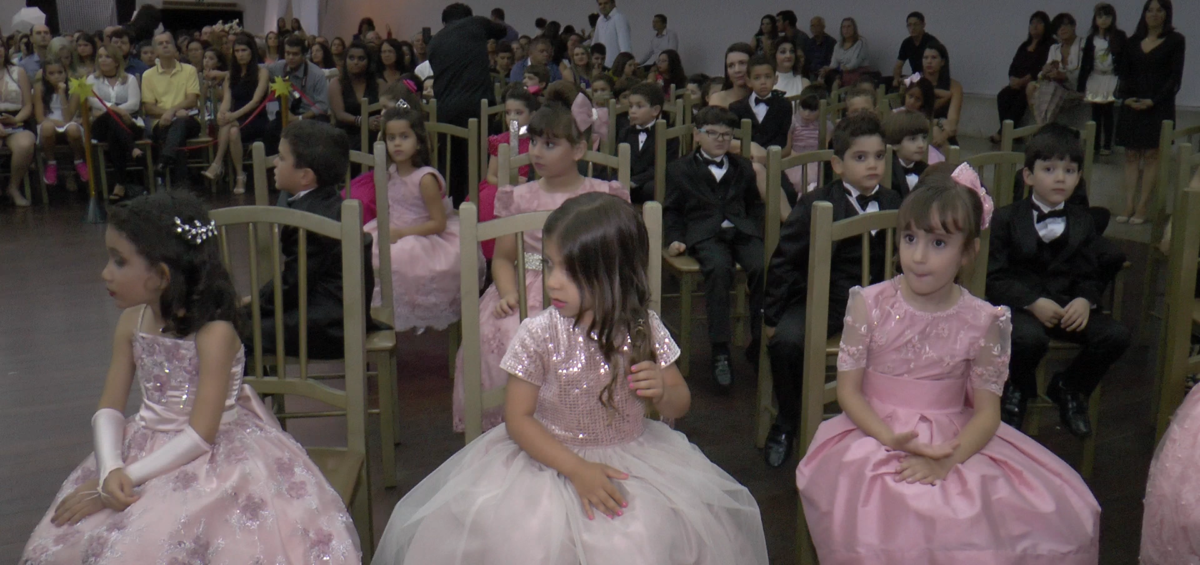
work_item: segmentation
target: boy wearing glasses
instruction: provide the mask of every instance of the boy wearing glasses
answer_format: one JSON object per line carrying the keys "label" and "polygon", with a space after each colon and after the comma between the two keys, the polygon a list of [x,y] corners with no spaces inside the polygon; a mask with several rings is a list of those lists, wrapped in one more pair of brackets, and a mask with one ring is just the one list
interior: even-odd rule
{"label": "boy wearing glasses", "polygon": [[722,391],[729,391],[733,381],[729,343],[731,335],[730,296],[737,266],[741,267],[748,277],[750,298],[752,342],[746,353],[753,363],[757,357],[763,296],[764,250],[763,234],[765,207],[765,170],[742,156],[728,154],[738,119],[727,109],[711,106],[703,109],[696,115],[694,136],[700,146],[693,153],[668,164],[664,210],[665,241],[669,242],[668,255],[677,256],[686,252],[698,261],[704,280],[704,289],[712,356],[713,377]]}

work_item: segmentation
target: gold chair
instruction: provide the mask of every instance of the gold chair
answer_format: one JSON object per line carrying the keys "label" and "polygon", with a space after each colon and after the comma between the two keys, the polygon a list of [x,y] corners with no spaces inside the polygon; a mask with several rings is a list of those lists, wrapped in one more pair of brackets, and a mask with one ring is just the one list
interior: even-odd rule
{"label": "gold chair", "polygon": [[[369,469],[366,459],[366,400],[364,346],[365,332],[362,260],[362,210],[359,201],[347,201],[342,204],[340,222],[303,212],[274,206],[246,206],[214,210],[211,215],[219,230],[223,261],[233,273],[229,247],[229,227],[246,225],[249,244],[249,285],[256,290],[251,295],[253,344],[250,356],[252,372],[244,378],[259,394],[276,396],[291,395],[305,397],[336,408],[334,412],[312,413],[313,417],[346,417],[347,444],[344,448],[306,447],[308,454],[349,508],[358,531],[365,560],[369,561],[374,548]],[[302,290],[307,284],[306,251],[308,235],[327,237],[341,241],[345,318],[345,388],[340,390],[310,377],[307,356],[306,295],[300,291],[299,359],[289,359],[284,356],[283,331],[276,332],[275,374],[268,374],[264,363],[262,326],[257,289],[264,276],[274,280],[275,322],[277,328],[283,328],[282,287],[277,274],[280,270],[280,233],[283,228],[299,229],[299,283]],[[268,239],[270,252],[265,262],[258,258],[260,235]],[[289,363],[299,365],[295,375],[288,370]],[[269,268],[264,274],[259,267],[265,263]]]}
{"label": "gold chair", "polygon": [[509,127],[505,123],[505,105],[502,97],[498,97],[499,104],[489,106],[487,98],[480,100],[480,122],[479,133],[480,153],[481,175],[485,175],[488,154],[490,131],[507,131]]}
{"label": "gold chair", "polygon": [[[480,179],[480,147],[477,142],[480,138],[480,122],[478,118],[471,118],[466,128],[445,123],[431,122],[426,124],[426,131],[430,138],[430,152],[433,165],[443,173],[447,186],[451,186],[451,178],[465,173],[462,164],[453,163],[453,154],[448,148],[452,137],[463,139],[468,148],[468,163],[465,171],[470,201],[478,202],[478,187]],[[444,135],[447,146],[444,169],[440,160],[442,144],[440,140]]]}
{"label": "gold chair", "polygon": [[1187,186],[1190,177],[1179,179],[1171,176],[1178,171],[1180,161],[1172,151],[1173,146],[1178,151],[1180,146],[1184,143],[1190,144],[1193,149],[1200,143],[1200,125],[1184,128],[1176,129],[1174,121],[1168,120],[1163,122],[1160,137],[1158,157],[1158,169],[1152,214],[1150,242],[1147,258],[1148,262],[1143,281],[1141,304],[1146,305],[1143,309],[1142,327],[1146,327],[1151,316],[1162,317],[1153,301],[1156,295],[1160,269],[1168,259],[1156,245],[1166,236],[1169,217],[1168,209],[1169,203],[1178,201],[1177,193]]}
{"label": "gold chair", "polygon": [[[1095,155],[1094,143],[1096,134],[1096,122],[1088,121],[1083,130],[1079,132],[1084,151],[1084,162],[1082,166],[1082,177],[1086,186],[1091,187],[1092,174]],[[1044,126],[1035,124],[1015,129],[1012,120],[1005,120],[1002,125],[1001,132],[1001,152],[1013,152],[1014,141],[1031,137],[1039,131]]]}
{"label": "gold chair", "polygon": [[668,98],[662,107],[660,119],[666,119],[670,126],[686,125],[686,117],[683,112],[683,104],[681,100]]}
{"label": "gold chair", "polygon": [[654,177],[655,187],[654,201],[661,203],[665,202],[666,169],[668,163],[667,146],[670,139],[679,139],[679,154],[673,157],[682,157],[687,154],[692,142],[692,126],[687,123],[668,128],[666,121],[659,119],[654,123],[655,133],[655,173]]}
{"label": "gold chair", "polygon": [[[974,155],[965,161],[978,172],[982,183],[992,198],[997,209],[1012,203],[1016,176],[1024,165],[1024,154],[1014,152],[990,152]],[[965,271],[962,278],[964,284],[976,297],[984,297],[986,292],[987,260],[990,249],[990,229],[983,231],[980,236],[980,246],[976,261]]]}
{"label": "gold chair", "polygon": [[[481,241],[515,235],[517,243],[517,288],[525,288],[525,258],[523,232],[541,229],[551,211],[542,211],[501,218],[482,223],[478,222],[478,210],[474,203],[466,202],[460,208],[461,234],[460,242],[462,279],[464,407],[465,442],[469,443],[482,434],[483,411],[504,405],[506,388],[502,387],[488,391],[482,391],[479,310],[480,283],[474,274],[478,272],[478,256],[476,251]],[[650,258],[648,275],[651,288],[651,310],[660,311],[661,301],[661,272],[653,267],[659,263],[662,243],[662,208],[657,202],[648,202],[643,207],[643,214],[650,237]],[[529,317],[526,292],[519,292],[519,316],[522,321]],[[501,147],[501,154],[507,157],[507,147]]]}
{"label": "gold chair", "polygon": [[369,122],[372,114],[380,113],[384,110],[381,103],[377,102],[373,104],[369,103],[368,99],[364,97],[360,101],[360,114],[359,118],[360,124],[360,150],[367,154],[366,149],[372,147],[372,143]]}
{"label": "gold chair", "polygon": [[[825,406],[836,402],[836,372],[832,381],[828,377],[830,364],[835,366],[840,343],[840,335],[829,337],[827,329],[830,297],[830,269],[834,243],[856,237],[861,238],[863,251],[863,270],[862,287],[870,286],[870,273],[871,231],[886,230],[885,249],[880,250],[883,255],[885,280],[894,277],[895,235],[898,211],[892,210],[863,214],[836,222],[833,221],[833,205],[827,202],[818,202],[813,205],[808,272],[805,348],[800,420],[797,451],[802,454],[806,452],[823,418]],[[816,564],[815,550],[808,533],[802,503],[798,511],[797,552],[799,564]]]}
{"label": "gold chair", "polygon": [[[1175,410],[1183,401],[1187,375],[1200,372],[1200,358],[1190,356],[1191,336],[1195,328],[1200,325],[1200,300],[1195,299],[1197,257],[1200,256],[1200,224],[1194,221],[1172,222],[1171,243],[1169,258],[1164,335],[1160,339],[1161,347],[1159,355],[1162,372],[1157,387],[1155,409],[1157,438],[1161,439]],[[1200,189],[1186,188],[1180,191],[1174,212],[1182,218],[1200,218]],[[1194,155],[1192,145],[1184,142],[1180,146],[1178,173],[1179,185],[1186,187],[1196,167],[1200,167],[1200,156]]]}
{"label": "gold chair", "polygon": [[607,136],[601,147],[601,152],[610,155],[616,155],[617,145],[616,141],[618,132],[618,118],[620,114],[628,114],[629,108],[628,104],[619,104],[615,98],[609,100],[607,105],[609,118]]}
{"label": "gold chair", "polygon": [[832,134],[827,128],[830,123],[836,124],[843,116],[846,108],[845,102],[836,102],[832,97],[828,100],[821,100],[818,113],[818,148],[828,148]]}
{"label": "gold chair", "polygon": [[885,116],[904,105],[904,92],[898,92],[887,94],[884,90],[884,88],[881,84],[880,91],[877,96],[878,102],[878,110],[881,116]]}

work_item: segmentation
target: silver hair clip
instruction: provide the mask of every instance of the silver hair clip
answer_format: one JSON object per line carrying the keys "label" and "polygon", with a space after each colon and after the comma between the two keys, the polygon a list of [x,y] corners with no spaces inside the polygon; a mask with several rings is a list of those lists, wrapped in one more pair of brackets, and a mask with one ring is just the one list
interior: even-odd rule
{"label": "silver hair clip", "polygon": [[174,220],[176,225],[175,232],[180,235],[189,243],[193,245],[198,245],[204,242],[207,238],[215,236],[217,232],[215,221],[210,221],[207,225],[203,224],[198,220],[194,220],[191,225],[184,223],[179,217],[175,217]]}

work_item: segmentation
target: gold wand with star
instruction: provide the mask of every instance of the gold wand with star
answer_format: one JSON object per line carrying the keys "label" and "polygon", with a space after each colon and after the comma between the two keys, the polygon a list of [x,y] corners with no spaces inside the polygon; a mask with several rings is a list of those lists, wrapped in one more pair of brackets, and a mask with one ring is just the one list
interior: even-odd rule
{"label": "gold wand with star", "polygon": [[272,92],[280,102],[281,121],[282,127],[286,127],[289,121],[290,107],[291,84],[289,80],[283,77],[275,77],[272,82],[271,87]]}
{"label": "gold wand with star", "polygon": [[91,126],[90,112],[87,104],[88,98],[93,95],[93,86],[82,78],[75,78],[70,80],[69,94],[78,98],[80,108],[79,110],[84,132],[85,156],[86,165],[89,171],[88,180],[89,202],[84,221],[88,223],[103,223],[107,220],[104,208],[98,201],[95,188],[95,170],[93,166]]}

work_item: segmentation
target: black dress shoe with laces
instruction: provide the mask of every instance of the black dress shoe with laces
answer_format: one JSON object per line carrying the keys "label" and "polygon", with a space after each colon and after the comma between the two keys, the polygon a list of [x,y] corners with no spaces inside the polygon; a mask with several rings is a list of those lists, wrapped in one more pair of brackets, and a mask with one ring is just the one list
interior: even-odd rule
{"label": "black dress shoe with laces", "polygon": [[718,354],[713,356],[713,377],[722,393],[728,393],[732,387],[733,381],[733,376],[730,358],[729,354]]}
{"label": "black dress shoe with laces", "polygon": [[767,465],[772,468],[778,468],[784,465],[791,457],[795,438],[795,432],[774,424],[770,429],[766,442],[764,452],[764,459]]}
{"label": "black dress shoe with laces", "polygon": [[1080,392],[1072,391],[1063,387],[1057,378],[1050,383],[1046,395],[1058,406],[1061,420],[1063,424],[1071,434],[1081,439],[1089,437],[1092,432],[1090,424],[1088,396]]}
{"label": "black dress shoe with laces", "polygon": [[1016,429],[1021,431],[1028,402],[1028,398],[1016,387],[1010,384],[1006,384],[1003,392],[1001,404],[1001,418],[1003,422]]}

